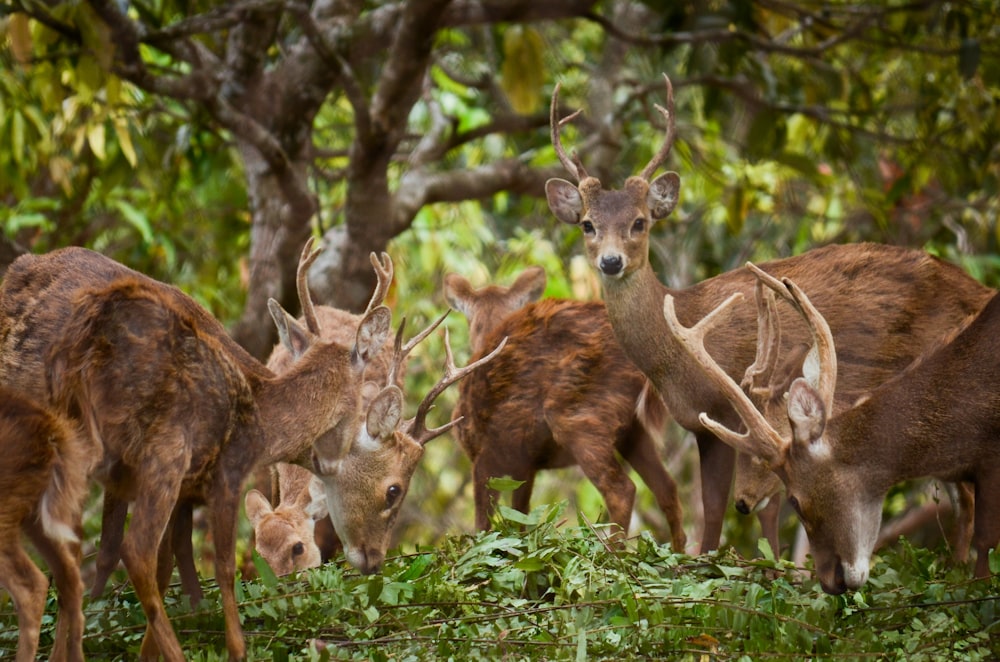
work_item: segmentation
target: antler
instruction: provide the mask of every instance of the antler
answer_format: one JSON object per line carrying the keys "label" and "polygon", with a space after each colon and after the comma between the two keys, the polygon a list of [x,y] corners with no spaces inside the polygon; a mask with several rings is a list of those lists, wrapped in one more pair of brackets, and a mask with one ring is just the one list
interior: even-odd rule
{"label": "antler", "polygon": [[387,295],[394,276],[394,267],[390,257],[386,252],[381,252],[381,259],[377,256],[375,252],[370,252],[370,260],[376,274],[377,280],[377,284],[369,303],[365,311],[366,314],[382,303]]}
{"label": "antler", "polygon": [[[806,295],[796,284],[786,277],[779,280],[749,262],[745,266],[758,277],[758,284],[762,283],[791,304],[800,314],[809,328],[813,338],[813,345],[804,363],[803,370],[807,378],[815,387],[820,396],[828,414],[833,412],[834,397],[837,375],[837,365],[836,354],[832,332],[825,319],[814,306]],[[807,373],[813,369],[818,374],[812,375]]]}
{"label": "antler", "polygon": [[770,397],[771,393],[771,381],[777,362],[781,336],[780,321],[776,311],[776,303],[773,292],[769,290],[765,293],[763,284],[759,279],[755,285],[755,299],[758,310],[757,346],[754,363],[747,368],[740,385],[747,393]]}
{"label": "antler", "polygon": [[450,313],[452,309],[448,309],[445,313],[427,327],[404,345],[402,341],[406,323],[406,317],[402,318],[396,335],[392,360],[386,380],[385,386],[395,384],[399,373],[404,362],[412,349],[435,330],[445,319]]}
{"label": "antler", "polygon": [[561,83],[557,83],[553,92],[550,111],[550,129],[551,141],[558,157],[563,166],[572,174],[578,184],[582,182],[588,175],[578,155],[574,151],[572,159],[568,156],[561,142],[560,132],[562,127],[576,118],[583,110],[579,109],[560,121],[558,117],[558,99]]}
{"label": "antler", "polygon": [[722,314],[744,296],[737,291],[690,329],[683,327],[677,319],[672,295],[666,295],[664,301],[664,316],[669,330],[687,352],[702,368],[707,378],[720,389],[739,415],[747,429],[746,433],[738,433],[713,420],[703,411],[698,418],[704,426],[721,439],[734,447],[762,457],[769,461],[775,459],[784,444],[782,437],[769,423],[736,382],[717,364],[704,347],[704,337],[718,322]]}
{"label": "antler", "polygon": [[658,152],[640,173],[640,177],[648,181],[655,170],[665,161],[671,150],[675,139],[675,134],[674,102],[673,95],[672,84],[668,76],[664,73],[664,78],[667,90],[667,107],[665,108],[655,103],[655,108],[664,116],[666,123],[666,137],[663,144]]}
{"label": "antler", "polygon": [[461,421],[463,417],[458,417],[437,428],[426,428],[426,416],[433,407],[434,400],[447,388],[452,384],[460,380],[477,368],[487,363],[499,354],[506,345],[507,337],[503,339],[493,351],[474,362],[460,369],[455,367],[447,326],[444,333],[446,357],[446,366],[444,374],[438,382],[426,395],[418,407],[415,416],[404,424],[404,428],[407,434],[422,445],[442,434]]}
{"label": "antler", "polygon": [[320,326],[308,286],[308,271],[324,248],[320,246],[313,249],[315,238],[311,236],[304,245],[298,264],[296,278],[297,291],[301,308],[308,330],[318,336],[321,331]]}

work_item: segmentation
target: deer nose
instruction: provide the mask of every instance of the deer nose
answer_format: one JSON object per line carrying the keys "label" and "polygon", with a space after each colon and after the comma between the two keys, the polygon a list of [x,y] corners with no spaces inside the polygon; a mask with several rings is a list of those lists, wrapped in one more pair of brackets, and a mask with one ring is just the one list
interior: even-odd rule
{"label": "deer nose", "polygon": [[384,555],[376,549],[367,548],[362,550],[363,558],[363,565],[359,568],[363,575],[371,575],[379,572],[383,563]]}
{"label": "deer nose", "polygon": [[749,505],[745,499],[739,499],[735,505],[737,511],[744,515],[750,514],[751,510]]}
{"label": "deer nose", "polygon": [[606,255],[601,257],[599,265],[601,271],[606,275],[613,276],[621,272],[623,268],[623,261],[620,255]]}
{"label": "deer nose", "polygon": [[821,576],[820,581],[822,587],[825,592],[831,595],[840,595],[846,592],[848,587],[845,578],[844,566],[839,557],[836,557],[833,566],[833,574],[832,583],[828,583]]}

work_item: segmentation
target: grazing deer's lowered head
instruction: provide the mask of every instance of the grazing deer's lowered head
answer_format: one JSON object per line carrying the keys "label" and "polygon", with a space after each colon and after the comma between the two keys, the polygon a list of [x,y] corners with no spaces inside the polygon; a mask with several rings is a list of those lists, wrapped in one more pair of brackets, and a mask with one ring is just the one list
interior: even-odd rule
{"label": "grazing deer's lowered head", "polygon": [[[833,336],[826,320],[793,281],[754,268],[754,273],[767,288],[767,303],[758,304],[761,318],[774,318],[773,292],[790,302],[811,329],[818,348],[818,378],[814,384],[803,378],[795,379],[790,386],[784,412],[786,423],[776,426],[777,412],[763,413],[707,352],[702,340],[709,329],[731,311],[736,294],[689,330],[677,321],[671,296],[664,300],[664,314],[670,328],[704,370],[705,377],[724,390],[738,412],[747,431],[740,433],[702,413],[702,422],[732,447],[761,458],[780,477],[808,536],[817,576],[825,592],[836,594],[859,587],[867,581],[871,555],[877,542],[885,494],[894,483],[927,475],[950,481],[971,481],[975,486],[975,546],[978,554],[976,572],[980,577],[989,575],[988,554],[1000,539],[1000,523],[995,514],[1000,502],[997,431],[1000,427],[1000,392],[994,387],[1000,378],[1000,355],[997,338],[1000,331],[1000,298],[994,297],[977,317],[854,406],[832,416],[838,366]],[[757,349],[777,346],[775,337],[764,334]],[[960,381],[968,388],[955,389]],[[977,394],[968,398],[969,388]]]}
{"label": "grazing deer's lowered head", "polygon": [[372,574],[380,569],[392,540],[393,528],[413,474],[428,442],[450,429],[455,421],[436,428],[426,427],[426,418],[435,400],[447,387],[495,357],[503,348],[504,340],[491,353],[461,369],[456,368],[446,329],[445,333],[446,369],[442,379],[426,394],[413,419],[403,420],[404,393],[396,384],[396,375],[403,369],[408,353],[446,318],[446,313],[403,346],[402,339],[406,319],[401,322],[396,338],[392,365],[385,385],[369,403],[359,432],[347,452],[331,456],[317,446],[313,454],[313,469],[325,487],[328,510],[349,562],[365,574]]}

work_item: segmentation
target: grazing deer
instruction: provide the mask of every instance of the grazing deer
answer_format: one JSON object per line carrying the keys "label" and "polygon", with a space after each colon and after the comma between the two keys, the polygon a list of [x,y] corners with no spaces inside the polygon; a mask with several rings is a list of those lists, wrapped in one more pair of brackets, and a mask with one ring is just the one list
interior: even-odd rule
{"label": "grazing deer", "polygon": [[11,390],[0,386],[0,499],[0,585],[10,593],[17,612],[18,628],[17,662],[28,662],[36,659],[41,625],[48,593],[48,581],[20,544],[23,531],[51,570],[58,593],[58,613],[55,640],[49,659],[83,661],[82,639],[84,628],[82,605],[83,585],[80,577],[82,512],[87,491],[87,477],[96,453],[78,438],[70,425],[47,409]]}
{"label": "grazing deer", "polygon": [[604,497],[610,520],[627,534],[636,491],[618,455],[630,464],[651,489],[671,528],[671,544],[675,550],[684,551],[686,540],[676,486],[660,460],[655,439],[663,433],[666,414],[661,398],[645,389],[646,378],[629,363],[612,333],[603,304],[549,299],[537,302],[545,287],[546,275],[540,267],[527,268],[509,288],[489,286],[476,290],[461,275],[447,274],[444,293],[450,305],[468,318],[472,356],[479,356],[501,338],[508,337],[507,348],[498,358],[463,382],[453,416],[462,418],[455,428],[455,436],[472,461],[477,529],[486,530],[497,494],[486,485],[491,477],[508,475],[525,483],[513,492],[513,507],[527,513],[535,475],[539,470],[578,465]]}
{"label": "grazing deer", "polygon": [[[364,366],[389,334],[391,313],[383,306],[374,306],[364,318],[351,347],[324,341],[302,327],[273,301],[269,304],[280,334],[298,360],[291,371],[276,376],[232,341],[218,321],[181,291],[133,271],[95,252],[69,247],[42,256],[21,256],[7,270],[0,297],[0,379],[12,385],[21,380],[34,398],[47,400],[79,421],[83,429],[102,445],[104,455],[96,475],[115,499],[134,502],[131,521],[121,545],[121,557],[148,620],[141,649],[141,658],[185,659],[163,608],[164,575],[157,572],[158,553],[177,503],[207,503],[215,546],[215,573],[221,592],[230,659],[244,659],[245,646],[235,598],[235,530],[243,482],[257,464],[292,459],[306,461],[312,453],[331,462],[347,453],[357,435]],[[46,375],[46,390],[39,394],[35,377],[23,375]]]}
{"label": "grazing deer", "polygon": [[[553,93],[551,108],[551,139],[559,159],[579,184],[552,178],[545,184],[549,207],[559,220],[582,228],[588,260],[600,276],[610,323],[626,355],[648,377],[664,399],[672,418],[696,435],[699,453],[704,517],[701,550],[717,548],[733,476],[735,453],[700,422],[701,411],[731,428],[740,421],[721,389],[700,378],[700,369],[669,334],[661,311],[665,294],[673,296],[681,322],[690,324],[703,317],[732,292],[752,293],[755,277],[746,269],[733,270],[678,291],[659,283],[649,260],[649,233],[655,222],[670,214],[679,200],[680,178],[674,171],[649,179],[670,153],[675,136],[672,87],[666,76],[667,108],[658,107],[667,122],[666,139],[658,152],[639,174],[628,178],[621,190],[606,190],[598,179],[588,175],[578,155],[568,156],[560,141],[560,128],[577,115],[558,119],[558,85]],[[852,244],[825,247],[763,265],[768,272],[791,278],[808,290],[828,321],[842,352],[840,387],[852,392],[866,392],[901,370],[966,317],[981,310],[993,293],[955,266],[922,252],[877,244]],[[706,339],[722,370],[734,376],[754,360],[755,311],[752,303],[735,306],[727,322]],[[807,341],[806,325],[793,317],[783,322],[785,349]],[[776,531],[776,520],[766,524]]]}
{"label": "grazing deer", "polygon": [[[245,507],[253,528],[256,549],[277,574],[287,574],[292,571],[315,567],[342,547],[329,518],[323,485],[310,471],[293,464],[280,462],[267,469],[267,474],[273,473],[277,481],[270,481],[277,489],[271,491],[278,502],[275,506],[258,489],[250,490],[245,497]],[[332,307],[314,305],[308,287],[308,269],[313,261],[304,259],[299,264],[297,275],[297,289],[303,314],[301,322],[316,335],[343,343],[349,342],[364,317]],[[388,336],[382,348],[369,362],[364,375],[365,383],[362,394],[362,407],[365,411],[388,377],[392,360],[394,343]],[[393,265],[388,255],[383,253],[380,261],[373,261],[377,279],[376,293],[372,300],[385,300],[393,278]],[[278,375],[294,366],[294,357],[284,344],[278,343],[267,361],[267,367]],[[395,376],[397,386],[402,390],[404,373],[401,369]]]}
{"label": "grazing deer", "polygon": [[256,489],[249,490],[245,497],[245,508],[247,516],[254,530],[254,543],[257,550],[277,575],[284,575],[297,571],[319,566],[323,560],[321,550],[316,538],[316,522],[329,519],[323,484],[308,470],[295,464],[277,463],[275,467],[278,488],[276,494],[280,499],[277,506],[273,506],[264,494]]}
{"label": "grazing deer", "polygon": [[817,576],[824,591],[835,595],[862,586],[868,578],[870,558],[878,536],[884,498],[890,486],[908,479],[932,477],[954,482],[972,482],[975,493],[974,545],[977,552],[976,576],[989,576],[988,553],[1000,540],[1000,523],[995,514],[1000,506],[1000,391],[995,387],[1000,379],[1000,298],[994,296],[980,313],[919,359],[850,408],[833,415],[839,368],[834,336],[826,319],[788,276],[777,280],[764,269],[753,269],[768,290],[766,303],[758,305],[762,322],[757,354],[777,351],[774,293],[789,301],[807,323],[816,339],[816,379],[797,378],[790,386],[785,407],[787,433],[773,426],[774,412],[762,412],[706,350],[704,337],[727,318],[741,292],[733,295],[689,330],[677,320],[672,296],[665,297],[664,316],[672,336],[701,368],[705,379],[726,394],[747,430],[740,434],[703,412],[700,421],[728,445],[763,459],[781,479],[808,536]]}
{"label": "grazing deer", "polygon": [[413,419],[402,419],[404,399],[398,380],[410,352],[444,320],[449,311],[403,345],[405,319],[400,323],[395,339],[391,365],[384,385],[368,406],[363,426],[348,454],[335,459],[313,454],[313,469],[324,485],[328,510],[349,562],[365,574],[378,572],[391,542],[394,526],[414,472],[428,442],[443,434],[460,421],[455,419],[437,428],[427,426],[427,417],[437,397],[448,387],[493,360],[504,350],[506,338],[500,340],[491,352],[461,368],[455,366],[447,328],[444,333],[446,364],[443,375],[418,406]]}

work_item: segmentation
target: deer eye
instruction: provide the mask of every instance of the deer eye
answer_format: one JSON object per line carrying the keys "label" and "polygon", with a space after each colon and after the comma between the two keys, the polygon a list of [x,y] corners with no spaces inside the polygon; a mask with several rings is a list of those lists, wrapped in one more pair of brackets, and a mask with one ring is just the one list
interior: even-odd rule
{"label": "deer eye", "polygon": [[398,484],[393,484],[387,489],[386,496],[386,508],[389,509],[396,503],[402,493],[402,489]]}
{"label": "deer eye", "polygon": [[788,499],[791,505],[797,514],[801,519],[802,513],[799,501],[794,495],[790,495]]}
{"label": "deer eye", "polygon": [[581,229],[585,235],[594,235],[596,231],[592,222],[585,219],[581,224]]}
{"label": "deer eye", "polygon": [[639,217],[633,222],[632,231],[636,233],[640,233],[644,231],[646,222],[645,218]]}
{"label": "deer eye", "polygon": [[304,552],[304,544],[301,542],[296,542],[292,548],[292,556],[295,557],[301,556]]}

